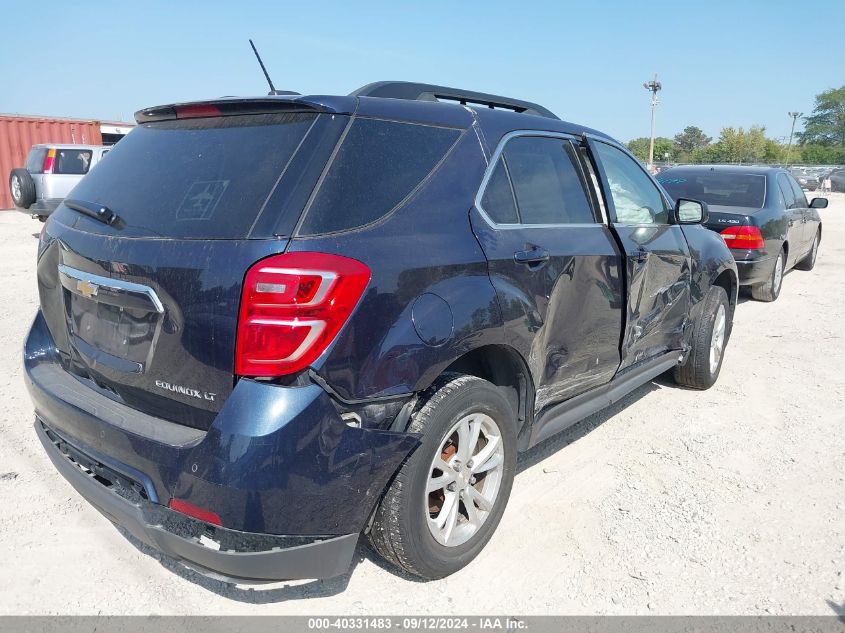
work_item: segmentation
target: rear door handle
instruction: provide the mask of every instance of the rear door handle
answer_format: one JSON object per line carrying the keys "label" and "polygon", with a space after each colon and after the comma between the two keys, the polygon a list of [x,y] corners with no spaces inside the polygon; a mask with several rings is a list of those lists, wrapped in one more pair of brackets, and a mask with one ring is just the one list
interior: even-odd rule
{"label": "rear door handle", "polygon": [[531,250],[520,251],[514,252],[514,261],[521,264],[532,265],[540,264],[549,260],[550,256],[549,252],[540,248],[535,248]]}

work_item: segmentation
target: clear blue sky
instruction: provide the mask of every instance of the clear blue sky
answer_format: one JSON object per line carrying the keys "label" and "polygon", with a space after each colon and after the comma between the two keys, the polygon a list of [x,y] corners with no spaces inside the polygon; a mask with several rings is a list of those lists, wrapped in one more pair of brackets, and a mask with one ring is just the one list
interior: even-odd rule
{"label": "clear blue sky", "polygon": [[722,126],[765,125],[771,138],[789,134],[788,110],[811,111],[815,93],[845,84],[845,2],[838,0],[791,1],[619,2],[404,2],[217,2],[75,2],[43,0],[37,3],[9,2],[3,7],[4,31],[0,41],[0,112],[129,120],[135,110],[150,105],[228,95],[264,94],[267,88],[246,39],[254,38],[277,87],[305,93],[344,94],[373,80],[404,79],[468,88],[538,101],[568,120],[595,127],[625,141],[649,133],[649,99],[641,84],[657,72],[664,85],[657,120],[657,135],[670,136],[692,123],[715,137]]}

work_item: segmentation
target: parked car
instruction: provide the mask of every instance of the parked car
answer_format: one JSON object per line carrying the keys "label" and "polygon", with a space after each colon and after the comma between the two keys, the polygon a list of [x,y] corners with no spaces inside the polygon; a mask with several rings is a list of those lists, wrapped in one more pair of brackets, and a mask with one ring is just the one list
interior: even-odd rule
{"label": "parked car", "polygon": [[41,220],[45,220],[81,179],[110,151],[111,147],[96,145],[65,145],[44,144],[33,146],[28,155],[25,167],[13,169],[9,177],[10,192],[17,209]]}
{"label": "parked car", "polygon": [[836,192],[845,192],[845,168],[841,168],[839,169],[835,169],[830,172],[828,176],[831,182],[831,191]]}
{"label": "parked car", "polygon": [[796,180],[801,188],[806,191],[814,191],[819,188],[821,172],[817,170],[803,169],[798,170],[791,170],[791,174]]}
{"label": "parked car", "polygon": [[730,333],[738,286],[736,264],[721,238],[701,226],[707,206],[692,200],[671,201],[626,148],[602,133],[561,121],[539,104],[423,84],[383,81],[346,96],[270,96],[162,106],[137,112],[139,125],[48,219],[37,251],[40,307],[24,348],[26,376],[36,413],[36,432],[54,465],[87,500],[137,538],[200,572],[233,582],[329,577],[346,572],[362,531],[386,560],[422,578],[440,578],[465,566],[482,550],[502,517],[515,474],[517,455],[670,369],[679,385],[705,390],[717,380]]}
{"label": "parked car", "polygon": [[803,270],[812,270],[815,264],[822,233],[821,219],[818,210],[827,206],[827,199],[815,198],[808,204],[805,194],[792,175],[781,168],[701,165],[674,168],[659,175],[658,180],[672,197],[691,197],[707,202],[709,209],[709,219],[705,226],[721,234],[736,259],[741,285],[750,287],[752,298],[761,301],[775,301],[779,295],[784,273],[794,267]]}

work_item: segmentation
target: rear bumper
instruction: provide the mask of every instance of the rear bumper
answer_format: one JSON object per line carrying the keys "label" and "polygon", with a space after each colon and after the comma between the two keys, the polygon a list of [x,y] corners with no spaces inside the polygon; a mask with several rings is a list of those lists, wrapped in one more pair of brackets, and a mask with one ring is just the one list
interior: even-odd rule
{"label": "rear bumper", "polygon": [[[122,527],[139,540],[202,574],[227,582],[257,582],[310,578],[330,578],[344,573],[350,566],[358,538],[358,533],[317,539],[305,544],[259,551],[223,551],[205,545],[196,537],[179,535],[163,527],[162,523],[171,523],[197,527],[204,536],[210,530],[212,537],[206,536],[207,542],[214,543],[213,537],[225,531],[230,538],[235,531],[205,525],[162,507],[157,508],[149,501],[133,501],[120,495],[104,483],[102,475],[97,479],[88,474],[59,447],[68,449],[64,441],[54,434],[52,439],[41,420],[36,420],[36,432],[54,466],[83,497],[112,522]],[[248,548],[269,540],[265,535],[239,532],[237,536],[238,541]],[[186,535],[192,531],[189,526]]]}
{"label": "rear bumper", "polygon": [[[259,581],[331,577],[347,569],[358,537],[391,477],[420,440],[413,434],[352,427],[344,423],[328,395],[319,386],[285,387],[241,379],[207,432],[151,417],[102,394],[64,370],[40,311],[32,326],[24,350],[25,378],[40,426],[39,437],[51,434],[92,462],[132,483],[142,498],[129,502],[83,472],[52,441],[44,446],[56,467],[89,502],[139,539],[203,573],[227,579]],[[247,545],[216,551],[199,543],[195,533],[186,537],[168,528],[173,514],[184,522],[184,516],[166,509],[173,497],[218,514],[224,529],[197,522],[224,535],[234,534]],[[278,538],[286,547],[258,554],[250,543]]]}
{"label": "rear bumper", "polygon": [[17,207],[17,210],[31,216],[40,216],[47,217],[54,211],[63,200],[64,199],[36,199],[34,203],[27,209]]}
{"label": "rear bumper", "polygon": [[736,260],[739,284],[743,286],[753,285],[767,281],[771,275],[776,261],[776,256],[758,259],[740,260]]}

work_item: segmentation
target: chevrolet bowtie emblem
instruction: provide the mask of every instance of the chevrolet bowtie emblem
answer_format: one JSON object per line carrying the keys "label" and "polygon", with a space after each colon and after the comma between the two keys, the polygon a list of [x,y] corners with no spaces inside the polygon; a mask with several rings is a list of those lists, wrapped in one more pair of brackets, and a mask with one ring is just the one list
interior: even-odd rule
{"label": "chevrolet bowtie emblem", "polygon": [[85,280],[77,280],[77,291],[86,298],[90,298],[96,295],[99,287],[97,285]]}

